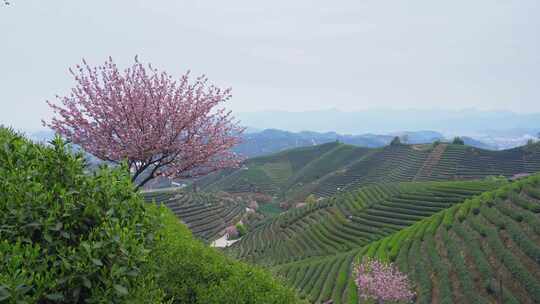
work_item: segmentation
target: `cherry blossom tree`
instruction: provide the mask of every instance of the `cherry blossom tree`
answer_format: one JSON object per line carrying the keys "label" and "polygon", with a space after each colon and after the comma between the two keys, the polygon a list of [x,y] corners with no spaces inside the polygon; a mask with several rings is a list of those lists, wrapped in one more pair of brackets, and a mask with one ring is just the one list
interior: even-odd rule
{"label": "cherry blossom tree", "polygon": [[387,301],[410,301],[414,298],[415,294],[412,290],[411,285],[406,275],[401,273],[393,263],[386,263],[373,259],[366,258],[359,264],[354,267],[355,279],[358,289],[360,297],[366,299],[373,299],[380,303]]}
{"label": "cherry blossom tree", "polygon": [[156,176],[165,176],[171,178],[189,178],[203,175],[227,167],[236,166],[241,162],[241,158],[229,149],[240,142],[240,136],[244,129],[239,127],[230,111],[226,111],[221,105],[231,97],[231,89],[222,89],[210,84],[205,76],[191,79],[189,71],[177,80],[165,72],[161,72],[151,66],[142,64],[135,58],[135,64],[121,72],[110,57],[102,66],[92,67],[85,61],[70,71],[76,83],[68,96],[57,96],[58,104],[46,101],[56,114],[49,123],[43,120],[43,124],[100,159],[116,163],[126,161],[137,189]]}

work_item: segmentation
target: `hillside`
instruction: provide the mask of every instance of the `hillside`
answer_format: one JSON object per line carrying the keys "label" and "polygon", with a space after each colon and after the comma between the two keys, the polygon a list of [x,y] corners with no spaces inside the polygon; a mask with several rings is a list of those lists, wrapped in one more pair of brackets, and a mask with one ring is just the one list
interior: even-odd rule
{"label": "hillside", "polygon": [[179,191],[154,191],[142,193],[145,201],[161,204],[169,208],[192,232],[197,237],[207,242],[213,241],[223,235],[224,229],[229,226],[237,223],[245,213],[247,203],[238,198],[234,198],[223,194],[191,193],[186,193]]}
{"label": "hillside", "polygon": [[370,186],[304,207],[291,210],[258,227],[231,248],[229,252],[236,257],[260,264],[273,265],[291,262],[311,257],[332,255],[360,247],[398,231],[420,220],[473,196],[500,186],[501,182],[471,181],[469,182],[436,182],[389,184]]}
{"label": "hillside", "polygon": [[[441,195],[429,195],[427,200],[416,198],[414,193],[425,193],[433,190],[434,184],[426,189],[421,186],[413,192],[396,196],[395,192],[364,210],[365,217],[371,216],[370,222],[363,223],[365,228],[348,229],[348,225],[362,224],[354,220],[347,222],[335,215],[350,210],[363,210],[353,205],[362,205],[362,199],[338,200],[334,202],[320,202],[315,211],[299,210],[293,224],[283,229],[278,225],[295,216],[285,214],[273,223],[261,228],[261,232],[271,229],[285,233],[284,244],[267,239],[273,234],[261,233],[250,236],[263,248],[270,248],[274,255],[266,254],[276,261],[286,261],[287,248],[314,252],[314,248],[310,249],[304,246],[318,247],[319,252],[327,251],[327,255],[315,256],[272,266],[277,275],[283,276],[291,286],[297,288],[302,296],[317,304],[332,298],[335,303],[358,303],[358,296],[351,277],[351,264],[364,256],[395,262],[413,280],[417,295],[416,303],[495,303],[502,292],[504,303],[540,303],[540,174],[470,198],[471,193],[495,186],[478,183],[438,184],[438,191],[444,191],[447,198],[441,199]],[[232,248],[232,253],[239,255],[246,254],[245,259],[249,261],[251,256],[259,257],[258,246],[254,247],[250,256],[248,238]],[[380,189],[369,187],[356,193],[380,193]],[[314,229],[304,233],[301,225],[312,222]],[[385,213],[384,217],[377,217],[377,213]],[[274,250],[274,245],[284,249]],[[336,220],[321,220],[326,217]],[[263,243],[272,244],[265,247]]]}
{"label": "hillside", "polygon": [[83,156],[72,153],[68,144],[59,138],[49,145],[35,144],[10,130],[0,127],[0,302],[9,304],[24,303],[243,303],[300,303],[294,292],[284,286],[267,271],[232,259],[194,238],[188,228],[169,210],[144,201],[134,189],[129,172],[123,167],[102,167],[91,174],[87,173]]}
{"label": "hillside", "polygon": [[362,186],[380,183],[423,181],[468,180],[501,175],[508,177],[521,173],[532,173],[540,171],[540,144],[499,151],[491,151],[468,146],[447,144],[433,145],[397,145],[380,148],[364,148],[333,142],[316,146],[293,149],[268,156],[250,159],[245,162],[242,168],[235,170],[225,170],[209,176],[197,182],[198,186],[211,191],[223,190],[229,192],[258,192],[285,197],[290,200],[301,200],[312,193],[319,197],[329,197],[339,192],[353,190]]}

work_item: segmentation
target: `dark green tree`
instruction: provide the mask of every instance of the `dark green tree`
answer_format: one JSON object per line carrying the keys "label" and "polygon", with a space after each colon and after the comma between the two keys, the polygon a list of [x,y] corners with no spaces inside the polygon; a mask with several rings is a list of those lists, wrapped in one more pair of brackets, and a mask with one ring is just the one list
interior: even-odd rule
{"label": "dark green tree", "polygon": [[452,144],[459,145],[463,145],[465,144],[463,139],[460,137],[455,137],[453,140]]}
{"label": "dark green tree", "polygon": [[399,137],[397,136],[395,136],[391,142],[390,145],[392,146],[401,145],[401,141]]}

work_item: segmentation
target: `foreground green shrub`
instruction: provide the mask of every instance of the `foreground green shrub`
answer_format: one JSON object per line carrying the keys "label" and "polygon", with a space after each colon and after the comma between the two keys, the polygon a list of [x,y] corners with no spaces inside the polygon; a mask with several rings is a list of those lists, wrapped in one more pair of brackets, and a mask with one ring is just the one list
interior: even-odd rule
{"label": "foreground green shrub", "polygon": [[84,164],[82,155],[73,155],[62,140],[56,139],[50,148],[34,144],[8,130],[0,129],[0,247],[0,281],[3,299],[14,303],[20,301],[31,303],[48,300],[60,302],[114,302],[122,300],[137,301],[138,289],[148,289],[144,296],[152,299],[160,296],[150,278],[142,275],[141,270],[147,259],[147,254],[152,244],[152,233],[158,224],[134,191],[124,168],[112,170],[102,169],[89,176],[83,174]]}
{"label": "foreground green shrub", "polygon": [[296,300],[293,293],[280,285],[264,271],[230,260],[214,250],[193,239],[189,231],[166,209],[147,204],[136,193],[125,168],[101,168],[90,175],[84,174],[84,163],[82,155],[73,154],[63,140],[55,139],[51,146],[37,145],[8,130],[0,128],[0,302],[5,303],[238,303],[247,303],[254,299],[259,303],[291,303]]}
{"label": "foreground green shrub", "polygon": [[206,246],[192,237],[190,231],[178,221],[172,212],[166,209],[162,209],[160,220],[164,225],[157,235],[156,246],[151,255],[153,267],[159,270],[158,284],[165,291],[167,300],[171,300],[175,303],[295,303],[295,296],[290,290],[282,286],[267,272],[249,265],[235,261],[226,257],[219,252]]}

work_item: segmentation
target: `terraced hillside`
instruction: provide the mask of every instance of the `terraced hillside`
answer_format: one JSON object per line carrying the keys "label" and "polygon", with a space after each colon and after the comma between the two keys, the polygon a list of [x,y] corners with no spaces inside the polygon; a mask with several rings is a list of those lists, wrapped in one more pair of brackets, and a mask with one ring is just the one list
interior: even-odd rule
{"label": "terraced hillside", "polygon": [[390,184],[368,186],[351,193],[346,193],[337,197],[318,202],[308,206],[291,210],[256,228],[230,249],[230,253],[239,258],[264,265],[274,265],[296,261],[311,257],[332,255],[358,248],[389,235],[439,211],[450,207],[470,197],[500,186],[500,182],[474,181],[464,182],[437,182]]}
{"label": "terraced hillside", "polygon": [[316,146],[299,148],[286,151],[269,156],[250,159],[245,162],[241,169],[233,170],[225,170],[209,176],[201,180],[196,184],[206,190],[222,190],[228,192],[260,192],[275,195],[282,195],[292,186],[317,179],[333,171],[337,167],[342,167],[352,160],[357,159],[370,151],[370,149],[354,147],[334,142]]}
{"label": "terraced hillside", "polygon": [[159,204],[163,204],[170,208],[178,218],[190,228],[194,235],[208,242],[216,239],[223,235],[224,229],[228,226],[236,224],[242,217],[245,211],[247,205],[244,201],[229,196],[223,195],[203,193],[186,193],[179,191],[154,191],[145,193],[143,195],[146,201],[154,201]]}
{"label": "terraced hillside", "polygon": [[[383,237],[357,248],[339,250],[336,254],[313,257],[274,266],[276,274],[283,276],[290,285],[298,289],[303,296],[316,304],[331,299],[336,303],[358,303],[358,295],[351,277],[351,264],[365,256],[396,262],[400,269],[408,274],[413,281],[417,295],[416,303],[496,303],[502,297],[503,303],[540,303],[540,175],[536,175],[525,180],[511,183],[500,188],[453,204],[443,209]],[[396,215],[416,216],[414,209],[399,211],[396,205]],[[385,224],[394,225],[410,218],[390,217],[399,221]],[[336,237],[345,237],[336,233]],[[404,205],[415,205],[410,202]]]}
{"label": "terraced hillside", "polygon": [[201,180],[197,183],[204,189],[214,191],[221,190],[229,192],[260,192],[280,196],[289,200],[302,200],[310,193],[320,197],[329,197],[337,193],[356,189],[362,186],[383,183],[418,181],[468,180],[483,178],[492,175],[502,175],[508,177],[522,173],[534,173],[540,171],[540,144],[501,151],[491,151],[460,145],[445,144],[433,145],[397,145],[374,149],[355,147],[335,142],[317,146],[295,149],[264,157],[247,160],[242,168],[235,170],[224,170]]}

